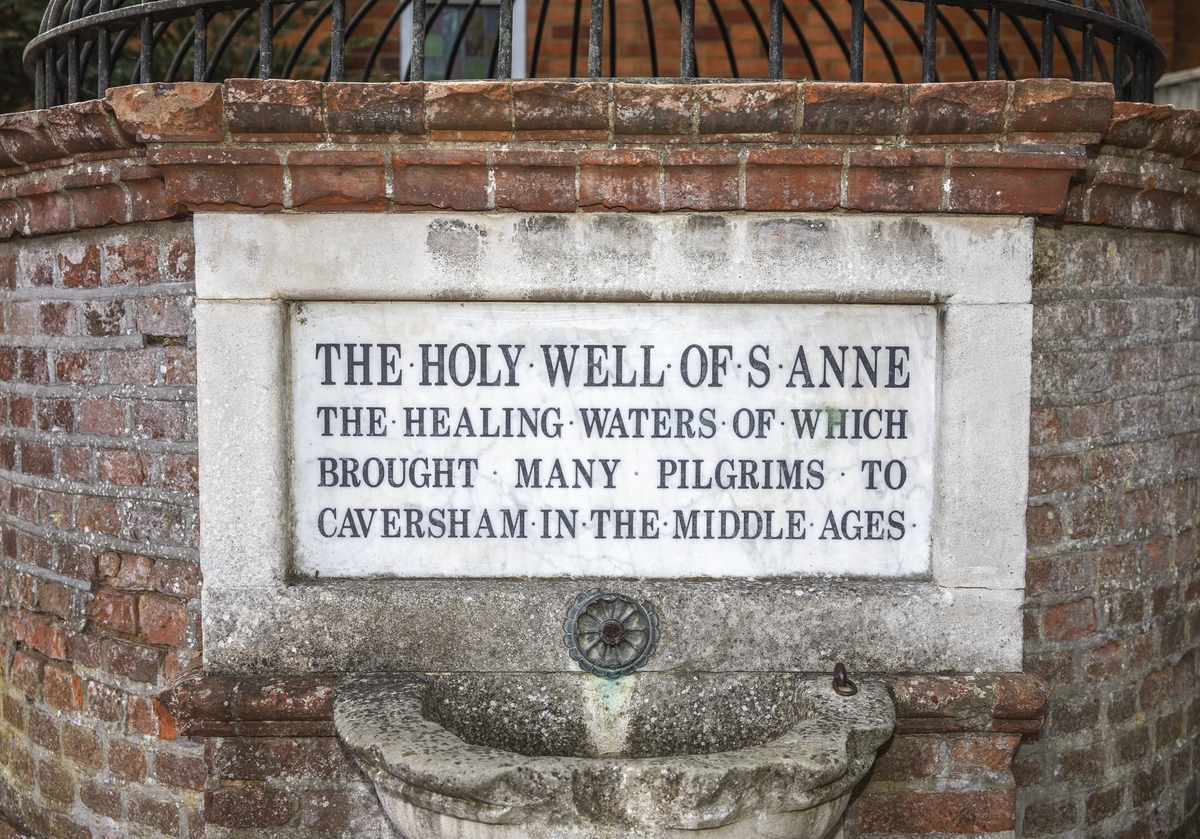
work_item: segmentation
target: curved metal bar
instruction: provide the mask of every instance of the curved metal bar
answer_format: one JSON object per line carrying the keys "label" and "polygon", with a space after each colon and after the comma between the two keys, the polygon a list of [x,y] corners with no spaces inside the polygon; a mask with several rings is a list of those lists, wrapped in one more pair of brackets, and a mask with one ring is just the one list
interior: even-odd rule
{"label": "curved metal bar", "polygon": [[788,6],[785,2],[782,7],[783,15],[787,20],[794,33],[797,37],[802,49],[809,64],[814,80],[821,80],[820,72],[815,61],[811,48],[803,34],[802,30]]}
{"label": "curved metal bar", "polygon": [[451,77],[453,65],[466,33],[467,29],[477,10],[480,4],[480,0],[472,0],[471,4],[459,27],[447,58],[445,77],[448,81]]}
{"label": "curved metal bar", "polygon": [[769,53],[770,47],[770,40],[768,35],[749,0],[741,0],[742,5],[748,14],[752,23],[756,30],[762,44],[764,51]]}
{"label": "curved metal bar", "polygon": [[238,32],[250,18],[254,11],[254,7],[249,7],[242,11],[230,24],[209,61],[207,75],[212,78],[213,74]]}
{"label": "curved metal bar", "polygon": [[579,39],[579,31],[581,23],[582,0],[574,0],[574,8],[571,37],[571,50],[569,66],[569,78],[577,78],[577,62]]}
{"label": "curved metal bar", "polygon": [[1062,27],[1056,26],[1054,32],[1055,36],[1063,50],[1063,53],[1068,62],[1071,72],[1072,78],[1080,79],[1080,67],[1078,59]]}
{"label": "curved metal bar", "polygon": [[974,81],[978,81],[980,77],[976,66],[969,52],[956,29],[950,22],[940,8],[937,13],[937,18],[951,39],[963,59],[969,74]]}
{"label": "curved metal bar", "polygon": [[848,64],[851,62],[851,52],[847,44],[840,31],[828,13],[818,0],[808,0],[824,21],[826,25],[834,36],[845,57]]}
{"label": "curved metal bar", "polygon": [[871,32],[882,50],[891,70],[896,83],[902,83],[903,81],[901,73],[894,55],[873,19],[865,16],[864,21],[867,27]]}
{"label": "curved metal bar", "polygon": [[195,38],[195,31],[194,27],[183,39],[177,49],[167,72],[164,77],[164,81],[169,83],[176,81],[178,75],[182,68],[183,62],[188,52],[190,52]]}
{"label": "curved metal bar", "polygon": [[1040,50],[1033,40],[1031,35],[1020,18],[1010,14],[1007,15],[1025,44],[1031,55],[1035,64],[1040,67],[1041,61],[1041,55]]}
{"label": "curved metal bar", "polygon": [[303,50],[322,23],[332,12],[332,0],[327,0],[314,16],[305,29],[290,53],[281,72],[281,78],[290,78],[295,69]]}
{"label": "curved metal bar", "polygon": [[549,8],[550,0],[542,0],[542,5],[538,19],[531,57],[529,76],[532,78],[537,76],[537,66],[547,13]]}
{"label": "curved metal bar", "polygon": [[715,0],[708,0],[709,7],[713,13],[721,36],[725,46],[730,67],[732,78],[740,78],[736,57],[731,38],[723,17]]}
{"label": "curved metal bar", "polygon": [[[998,57],[1000,64],[1003,68],[1009,80],[1015,79],[1015,74],[1006,54],[1001,46],[998,50]],[[967,9],[966,11],[975,24],[982,30],[986,40],[987,34],[987,23],[983,20],[975,9]]]}
{"label": "curved metal bar", "polygon": [[912,25],[894,4],[893,0],[881,0],[886,9],[897,19],[916,48],[918,55],[923,57],[924,47],[923,40]]}
{"label": "curved metal bar", "polygon": [[369,81],[370,74],[384,46],[388,41],[393,29],[397,24],[404,9],[408,7],[411,0],[397,5],[390,14],[375,41],[365,63],[362,80]]}
{"label": "curved metal bar", "polygon": [[[132,69],[131,81],[180,78],[192,45],[197,78],[218,77],[216,66],[229,63],[229,50],[241,41],[253,55],[266,57],[278,46],[289,46],[283,76],[293,76],[330,15],[341,16],[341,0],[47,0],[39,34],[28,43],[22,61],[35,79],[38,104],[77,100],[92,93],[102,94],[114,65]],[[966,42],[966,26],[975,25],[986,35],[1004,15],[1038,66],[1058,42],[1067,61],[1057,62],[1060,74],[1089,79],[1095,67],[1112,83],[1119,98],[1149,99],[1154,81],[1165,67],[1165,52],[1149,30],[1149,16],[1142,0],[1111,0],[1103,7],[1095,0],[925,0],[927,28],[942,28],[971,78],[980,78],[981,66]],[[859,9],[852,50],[824,0],[808,0],[817,13],[816,28],[825,27],[849,62],[856,56],[865,29],[870,29],[895,79],[903,79],[894,44],[910,37],[923,55],[928,49],[893,0],[880,0],[884,10],[863,18],[860,7],[851,0],[852,11]],[[740,54],[719,0],[708,0],[734,78],[740,76],[739,60],[759,49],[753,42]],[[205,59],[195,26],[225,11],[233,19],[213,54]],[[814,78],[820,78],[819,66],[803,28],[786,4],[776,1],[775,16],[786,16]],[[652,75],[659,75],[658,37],[651,0],[641,0]],[[780,51],[754,6],[756,0],[741,0],[732,7],[744,10],[769,56]],[[615,24],[617,0],[607,0],[609,75],[618,73],[620,44]],[[400,16],[393,14],[378,37],[373,33],[364,77],[369,79]],[[989,40],[988,75],[1016,76],[1013,65],[994,38]],[[542,0],[529,74],[536,77],[543,47],[550,0]],[[473,0],[453,39],[451,68],[461,52],[467,32],[484,0]],[[311,2],[316,13],[297,40],[280,33]],[[168,33],[182,41],[170,46],[165,73],[151,75],[154,55]],[[582,0],[577,0],[570,60],[574,74],[578,65]],[[379,0],[361,0],[347,33],[355,31]],[[904,30],[888,38],[877,15],[891,13]],[[950,7],[963,9],[969,20],[960,31],[945,12]],[[1037,20],[1046,27],[1040,48],[1030,34],[1029,20]],[[694,48],[690,41],[682,46],[688,72],[694,75]],[[1069,31],[1083,32],[1084,53],[1081,60]],[[936,56],[923,63],[926,76],[937,77]],[[267,23],[252,34],[247,27],[255,13]],[[432,24],[451,0],[439,0],[428,23]],[[782,77],[781,55],[775,54],[772,74]],[[992,14],[990,30],[978,11]],[[176,21],[194,17],[188,30]],[[498,59],[489,62],[489,74],[496,72]],[[280,6],[278,17],[263,12]],[[592,65],[603,41],[596,41]],[[251,34],[260,35],[257,52]],[[1043,66],[1042,72],[1053,74],[1054,66]],[[330,76],[332,66],[328,61],[323,75]],[[683,3],[675,2],[682,17]]]}
{"label": "curved metal bar", "polygon": [[658,76],[658,71],[657,50],[652,13],[649,0],[641,0],[646,26],[648,44],[651,66],[651,74],[654,78]]}
{"label": "curved metal bar", "polygon": [[[271,30],[272,36],[280,30],[281,28],[300,6],[303,0],[294,0],[284,10],[280,15],[273,20]],[[256,50],[251,56],[243,77],[250,78],[250,73],[254,66],[259,64],[260,51]]]}
{"label": "curved metal bar", "polygon": [[616,0],[609,0],[608,24],[609,32],[609,44],[610,62],[609,73],[610,77],[617,77],[617,62],[618,44],[616,20]]}

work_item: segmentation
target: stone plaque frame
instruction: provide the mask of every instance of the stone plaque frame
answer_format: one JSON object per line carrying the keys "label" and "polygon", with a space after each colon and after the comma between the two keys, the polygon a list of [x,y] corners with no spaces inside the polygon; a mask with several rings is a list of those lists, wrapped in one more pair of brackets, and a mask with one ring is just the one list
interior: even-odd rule
{"label": "stone plaque frame", "polygon": [[[201,530],[206,668],[214,672],[416,670],[567,671],[574,665],[561,643],[561,617],[576,595],[592,587],[617,588],[652,602],[662,619],[660,649],[645,669],[826,671],[842,660],[854,671],[1020,671],[1021,662],[1032,318],[1033,221],[1023,219],[933,216],[713,214],[516,214],[262,215],[202,213],[195,215]],[[939,374],[932,572],[920,578],[888,581],[809,577],[754,579],[301,580],[291,576],[289,307],[293,301],[402,301],[813,302],[935,305],[939,310]]]}

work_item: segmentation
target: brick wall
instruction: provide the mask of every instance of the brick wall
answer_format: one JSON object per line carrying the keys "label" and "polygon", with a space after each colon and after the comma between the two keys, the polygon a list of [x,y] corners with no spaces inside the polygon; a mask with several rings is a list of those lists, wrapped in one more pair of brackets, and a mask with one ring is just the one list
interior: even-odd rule
{"label": "brick wall", "polygon": [[555,83],[365,86],[244,81],[225,85],[146,86],[114,92],[111,100],[0,118],[0,645],[0,809],[40,837],[201,836],[223,839],[387,836],[375,800],[336,744],[328,714],[336,674],[282,682],[197,675],[200,648],[191,243],[186,209],[402,212],[413,209],[575,211],[713,209],[1027,214],[1041,217],[1037,241],[1027,669],[1050,683],[1050,721],[1040,733],[1041,683],[1020,676],[892,677],[901,723],[846,820],[845,838],[927,835],[1163,836],[1197,816],[1196,727],[1200,722],[1197,552],[1198,240],[1171,231],[1200,234],[1200,113],[1112,102],[1104,88],[1050,80],[972,86],[772,85],[733,87]]}
{"label": "brick wall", "polygon": [[165,682],[198,662],[200,573],[198,567],[191,224],[171,222],[0,244],[0,310],[4,326],[0,354],[0,511],[4,562],[0,568],[4,689],[0,722],[0,805],[27,829],[45,837],[202,836],[201,797],[206,775],[201,744],[178,738],[172,718],[153,696]]}
{"label": "brick wall", "polygon": [[1158,837],[1200,815],[1197,739],[1200,735],[1200,693],[1195,685],[1200,656],[1200,579],[1197,532],[1200,503],[1200,249],[1195,238],[1044,225],[1038,229],[1034,286],[1035,315],[1025,662],[1028,670],[1045,678],[1051,689],[1046,726],[1020,748],[1017,765],[1020,836]]}

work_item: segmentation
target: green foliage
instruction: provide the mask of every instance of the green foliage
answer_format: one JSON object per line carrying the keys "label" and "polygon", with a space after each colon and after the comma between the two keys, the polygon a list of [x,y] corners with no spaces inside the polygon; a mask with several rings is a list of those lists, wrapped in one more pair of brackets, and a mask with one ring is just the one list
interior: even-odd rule
{"label": "green foliage", "polygon": [[0,113],[26,109],[33,106],[34,86],[22,64],[22,55],[27,43],[36,36],[45,6],[44,0],[0,0]]}

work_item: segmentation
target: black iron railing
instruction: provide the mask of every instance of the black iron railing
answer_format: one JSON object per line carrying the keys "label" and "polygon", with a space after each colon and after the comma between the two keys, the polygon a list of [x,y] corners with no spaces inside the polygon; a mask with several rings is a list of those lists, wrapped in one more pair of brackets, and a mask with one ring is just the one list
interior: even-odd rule
{"label": "black iron railing", "polygon": [[[384,57],[392,65],[391,80],[466,77],[511,79],[514,67],[514,0],[50,0],[38,35],[27,47],[23,61],[35,82],[38,107],[102,96],[109,86],[150,81],[211,81],[242,77],[377,80]],[[1166,62],[1141,0],[1080,0],[1081,6],[1065,0],[870,0],[817,0],[737,0],[723,10],[718,0],[700,0],[720,60],[709,60],[709,77],[740,77],[749,52],[766,56],[767,78],[784,78],[784,55],[792,56],[794,77],[863,80],[867,39],[877,63],[893,81],[938,81],[948,62],[956,62],[959,76],[967,79],[1069,76],[1080,81],[1102,80],[1113,84],[1117,98],[1148,102]],[[664,0],[641,0],[639,20],[624,20],[626,35],[648,48],[649,75],[656,77],[667,63],[685,79],[699,73],[696,0],[674,0],[670,25],[656,12]],[[619,55],[615,0],[605,0],[590,0],[589,22],[581,24],[583,0],[574,0],[568,74],[575,77],[578,61],[585,53],[588,78],[604,75],[607,30],[608,76],[616,76]],[[547,15],[552,6],[573,0],[524,0],[531,4],[528,76],[546,76]],[[837,46],[849,73],[824,72],[812,46],[817,37]],[[732,14],[752,23],[757,37],[749,46],[730,37]],[[428,73],[427,50],[435,31],[439,47],[436,72]],[[919,57],[907,79],[898,57],[903,49]],[[1030,69],[1018,69],[1014,52],[1028,51]],[[664,60],[668,35],[678,39],[678,52]],[[464,62],[469,47],[477,59]]]}

